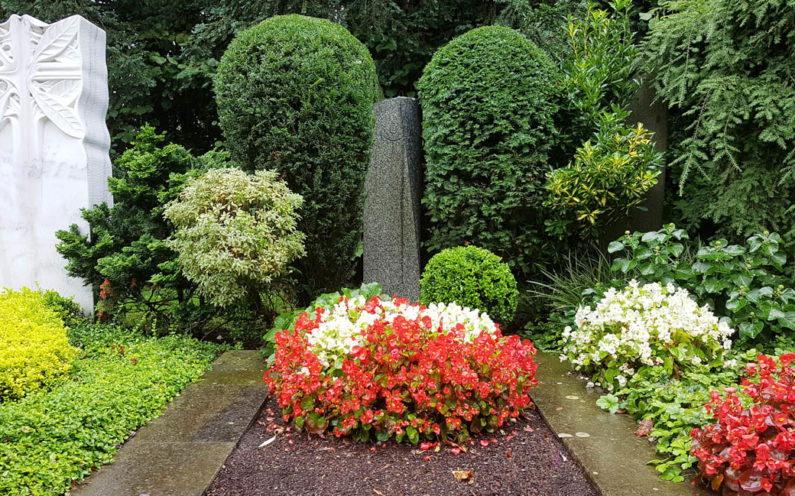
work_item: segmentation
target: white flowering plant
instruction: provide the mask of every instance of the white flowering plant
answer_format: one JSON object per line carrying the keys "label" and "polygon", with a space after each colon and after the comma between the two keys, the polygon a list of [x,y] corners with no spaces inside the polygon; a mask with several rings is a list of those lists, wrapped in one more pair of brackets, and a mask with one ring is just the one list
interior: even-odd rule
{"label": "white flowering plant", "polygon": [[333,367],[337,361],[337,367],[341,369],[341,360],[351,354],[353,350],[364,345],[365,330],[377,322],[390,327],[396,318],[402,318],[408,321],[430,319],[430,334],[452,333],[456,339],[471,344],[482,332],[494,337],[499,328],[486,313],[453,303],[432,303],[426,307],[402,299],[384,300],[378,299],[378,304],[369,303],[363,294],[351,299],[343,298],[322,318],[317,327],[307,334],[307,339],[311,349],[325,367]]}
{"label": "white flowering plant", "polygon": [[713,366],[721,366],[725,350],[731,349],[733,329],[717,318],[707,306],[699,306],[690,296],[687,290],[668,284],[653,283],[641,285],[633,279],[623,290],[609,289],[595,307],[585,306],[578,309],[575,318],[575,328],[565,327],[563,337],[565,342],[562,359],[568,359],[577,370],[592,376],[592,384],[602,386],[610,391],[624,386],[641,366],[661,366],[672,375],[690,366],[703,364]]}

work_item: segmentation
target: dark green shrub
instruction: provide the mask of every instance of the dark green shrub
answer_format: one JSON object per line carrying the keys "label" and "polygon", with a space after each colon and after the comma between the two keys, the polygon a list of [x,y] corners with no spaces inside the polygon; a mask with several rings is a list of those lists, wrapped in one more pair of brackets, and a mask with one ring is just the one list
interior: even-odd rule
{"label": "dark green shrub", "polygon": [[239,34],[226,51],[219,65],[215,86],[221,128],[234,159],[249,170],[277,169],[292,190],[304,197],[299,230],[307,234],[307,256],[296,263],[305,298],[322,290],[341,287],[354,273],[356,250],[361,238],[363,197],[362,190],[371,147],[373,127],[373,105],[379,93],[374,65],[367,48],[342,27],[329,21],[294,15],[273,17]]}
{"label": "dark green shrub", "polygon": [[479,245],[503,256],[521,272],[529,272],[536,257],[543,229],[538,210],[544,200],[544,178],[548,165],[548,152],[554,143],[556,131],[552,120],[558,109],[554,66],[549,57],[519,32],[503,27],[482,27],[463,34],[436,52],[417,85],[423,112],[423,130],[427,165],[425,190],[423,200],[430,221],[428,247],[433,253],[447,247],[470,243]]}
{"label": "dark green shrub", "polygon": [[82,234],[76,224],[55,234],[59,240],[57,250],[67,261],[67,271],[70,276],[80,278],[90,285],[100,300],[98,311],[108,313],[118,304],[135,303],[143,305],[156,313],[163,311],[175,300],[181,303],[191,300],[193,285],[182,276],[176,262],[177,255],[164,242],[173,228],[162,216],[165,203],[175,198],[189,176],[199,174],[199,160],[183,147],[175,144],[165,144],[165,134],[158,134],[151,126],[144,126],[131,146],[115,163],[117,177],[108,178],[108,186],[114,198],[114,206],[103,204],[82,211],[82,217],[89,224],[90,236]]}
{"label": "dark green shrub", "polygon": [[496,322],[507,324],[512,320],[517,307],[518,295],[516,281],[508,265],[502,262],[501,258],[487,250],[473,246],[446,249],[431,258],[424,270],[421,282],[420,303],[426,305],[436,302],[452,303],[486,312]]}
{"label": "dark green shrub", "polygon": [[792,77],[795,72],[795,8],[790,0],[685,0],[659,2],[664,13],[650,22],[650,32],[645,44],[646,70],[655,75],[654,85],[658,95],[677,117],[676,126],[686,128],[685,135],[668,150],[673,181],[678,181],[680,198],[674,204],[682,226],[707,236],[718,234],[736,242],[762,230],[779,231],[791,249],[795,226],[792,207],[795,200],[795,81]]}

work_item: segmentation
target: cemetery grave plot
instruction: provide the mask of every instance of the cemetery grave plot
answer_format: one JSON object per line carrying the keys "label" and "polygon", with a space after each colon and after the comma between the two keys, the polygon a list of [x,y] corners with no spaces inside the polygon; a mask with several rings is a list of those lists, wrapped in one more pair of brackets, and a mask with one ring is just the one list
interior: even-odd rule
{"label": "cemetery grave plot", "polygon": [[560,440],[533,408],[515,423],[508,423],[504,429],[505,435],[498,433],[474,437],[472,442],[459,445],[441,444],[437,453],[435,446],[398,444],[394,442],[380,443],[360,443],[337,439],[332,434],[323,438],[295,432],[281,420],[278,403],[272,397],[251,429],[247,431],[206,492],[207,496],[252,496],[276,494],[317,495],[479,495],[598,496],[598,492],[588,481],[576,462]]}

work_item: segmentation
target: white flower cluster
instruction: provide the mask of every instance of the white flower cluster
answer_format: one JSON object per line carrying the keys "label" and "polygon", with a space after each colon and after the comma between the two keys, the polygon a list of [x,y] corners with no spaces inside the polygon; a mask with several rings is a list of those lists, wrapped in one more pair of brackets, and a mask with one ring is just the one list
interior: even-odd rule
{"label": "white flower cluster", "polygon": [[[710,359],[720,355],[722,351],[730,349],[732,341],[728,338],[735,332],[724,322],[719,321],[707,306],[700,307],[689,296],[688,292],[671,284],[664,286],[654,283],[641,286],[634,280],[621,292],[611,288],[593,310],[587,306],[579,308],[575,317],[576,331],[567,326],[562,334],[566,342],[564,353],[577,370],[600,368],[611,362],[617,366],[619,373],[615,378],[620,387],[635,373],[634,367],[638,365],[660,365],[670,350],[682,343],[698,348]],[[702,362],[699,356],[693,354],[687,358],[694,365]]]}
{"label": "white flower cluster", "polygon": [[377,321],[382,320],[389,324],[399,316],[412,320],[428,316],[432,324],[431,329],[436,332],[440,327],[446,332],[452,331],[459,323],[464,326],[463,332],[458,338],[470,343],[484,331],[493,335],[496,331],[496,326],[486,313],[481,313],[476,309],[463,308],[456,304],[435,303],[422,310],[419,304],[404,304],[396,305],[393,301],[385,300],[371,312],[365,309],[366,301],[364,295],[353,299],[344,300],[336,304],[330,311],[324,313],[317,328],[307,335],[307,339],[313,351],[326,368],[339,357],[350,354],[355,346],[363,344],[363,331]]}

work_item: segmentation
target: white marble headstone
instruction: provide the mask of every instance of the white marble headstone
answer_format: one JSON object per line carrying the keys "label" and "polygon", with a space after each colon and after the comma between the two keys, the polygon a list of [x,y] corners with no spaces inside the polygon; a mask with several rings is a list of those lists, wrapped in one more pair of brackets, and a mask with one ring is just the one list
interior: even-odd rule
{"label": "white marble headstone", "polygon": [[110,139],[105,120],[108,103],[107,70],[105,60],[105,32],[77,15],[48,25],[31,17],[15,15],[0,25],[0,287],[55,289],[64,296],[71,296],[87,311],[93,308],[91,289],[80,280],[68,277],[65,270],[65,260],[57,253],[55,232],[76,223],[85,234],[89,228],[80,216],[80,209],[113,200],[107,189],[107,179],[111,174],[109,151]]}

